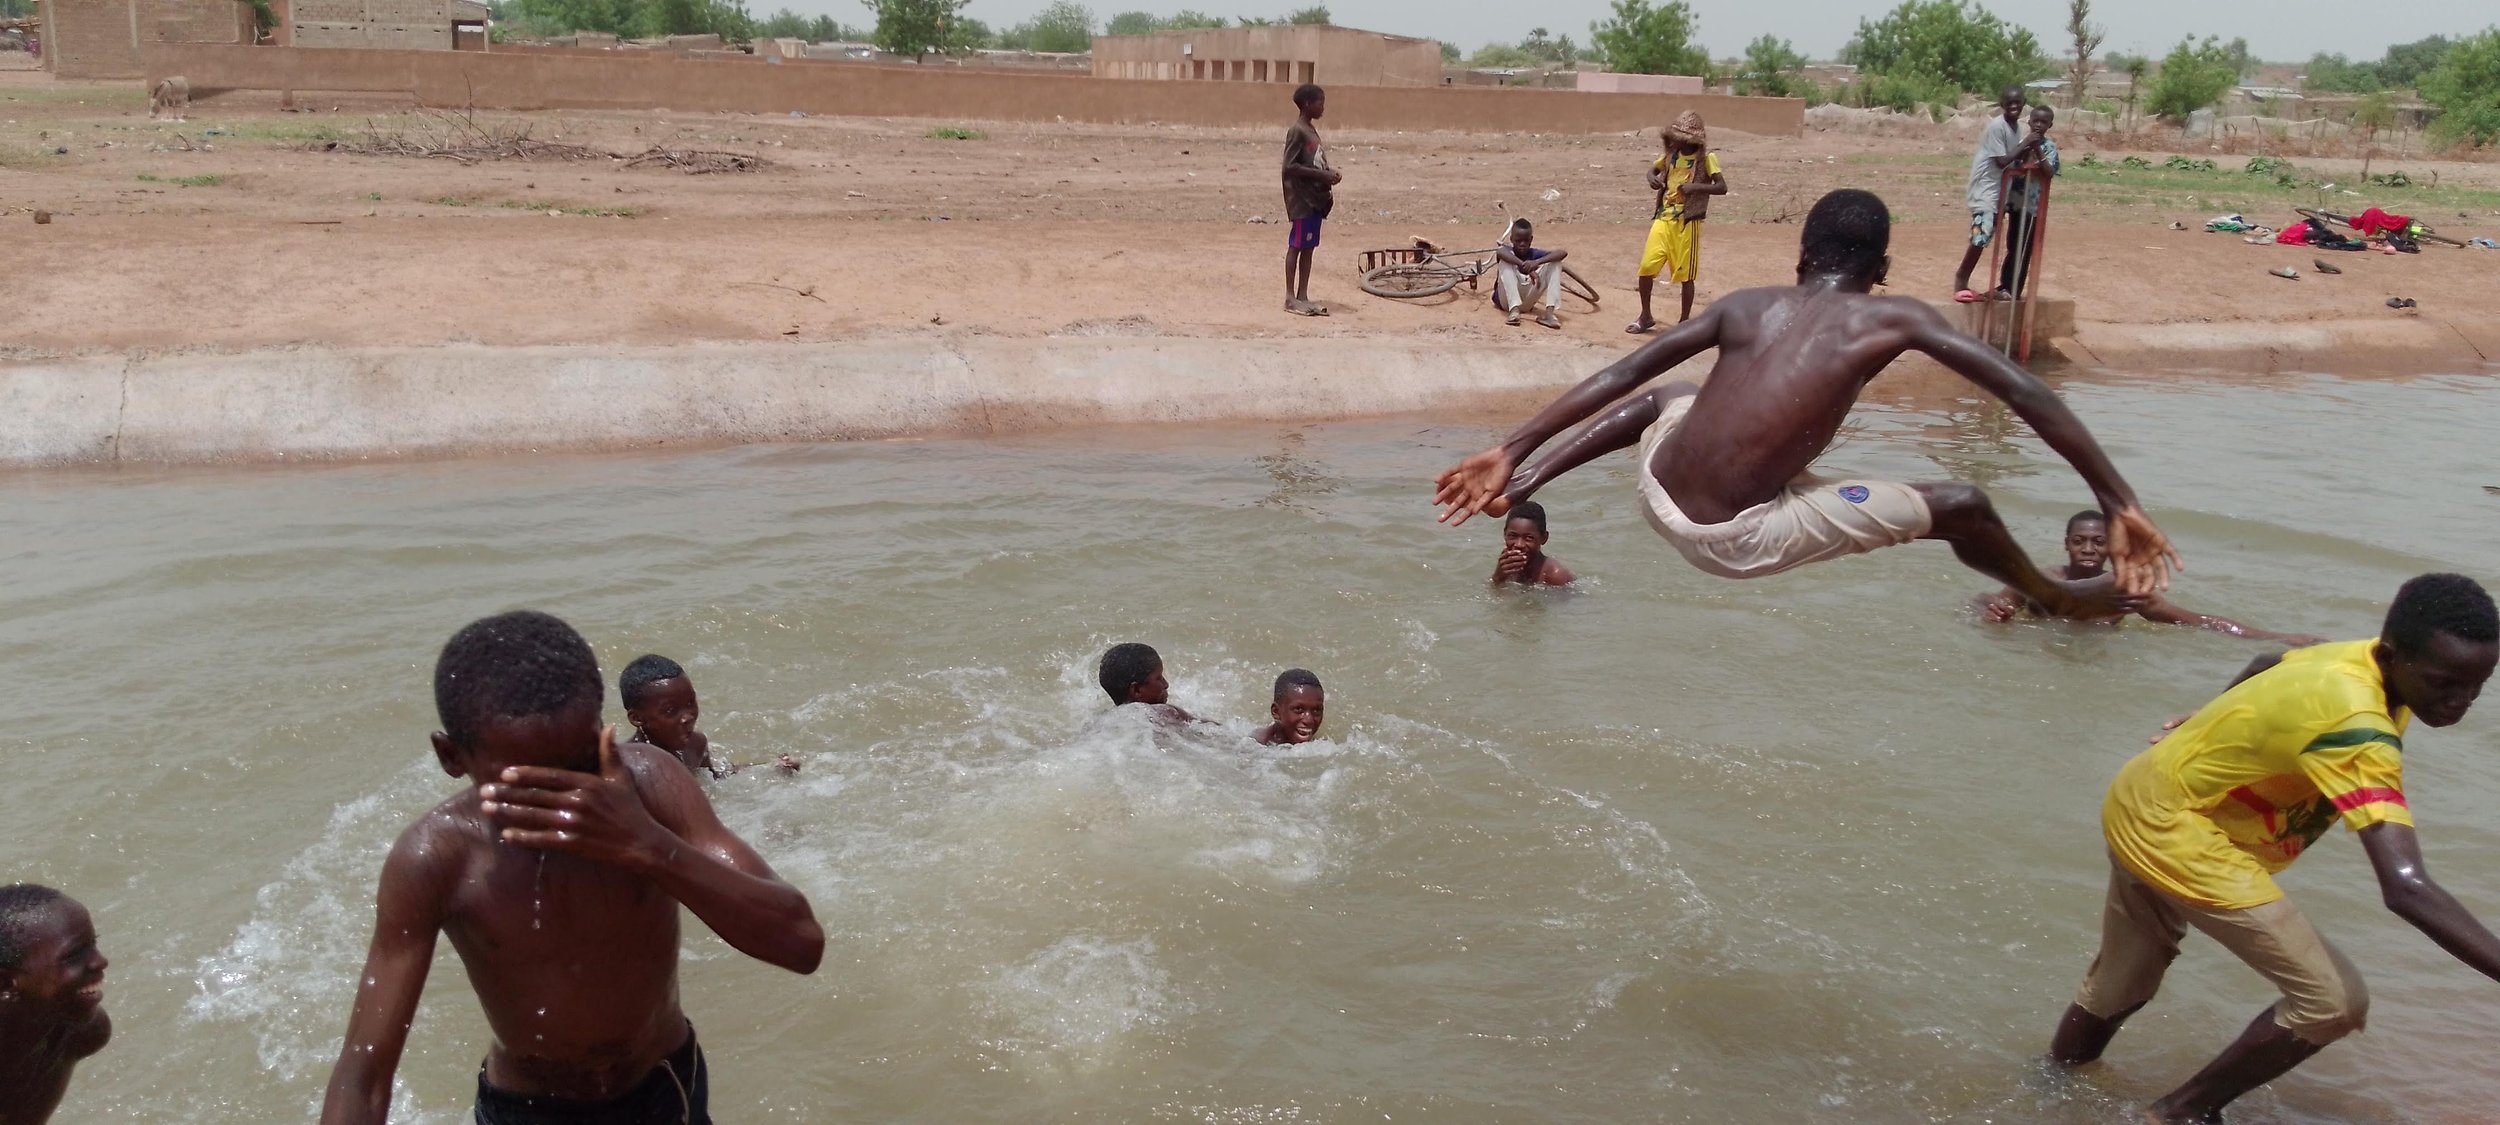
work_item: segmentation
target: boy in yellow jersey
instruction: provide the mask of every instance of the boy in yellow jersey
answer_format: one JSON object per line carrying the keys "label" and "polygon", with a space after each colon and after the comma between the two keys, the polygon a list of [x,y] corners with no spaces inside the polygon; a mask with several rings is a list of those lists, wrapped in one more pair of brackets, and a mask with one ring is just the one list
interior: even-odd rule
{"label": "boy in yellow jersey", "polygon": [[1706,146],[1706,129],[1699,113],[1687,110],[1660,134],[1666,152],[1654,160],[1647,179],[1656,196],[1652,224],[1640,266],[1637,288],[1642,308],[1638,319],[1625,330],[1632,334],[1646,334],[1657,326],[1650,307],[1654,284],[1663,271],[1682,286],[1681,320],[1691,319],[1695,293],[1701,224],[1706,217],[1711,196],[1726,194],[1727,186],[1716,157]]}
{"label": "boy in yellow jersey", "polygon": [[2223,1106],[2364,1026],[2369,998],[2356,968],[2321,937],[2272,879],[2339,820],[2358,833],[2390,909],[2468,966],[2500,981],[2500,941],[2426,874],[2402,783],[2402,738],[2412,718],[2442,728],[2461,721],[2500,659],[2500,617],[2484,588],[2462,575],[2434,574],[2415,578],[2400,588],[2378,639],[2321,645],[2254,661],[2231,687],[2121,769],[2104,802],[2102,821],[2112,863],[2101,947],[2050,1046],[2055,1063],[2074,1065],[2098,1059],[2123,1022],[2152,998],[2190,926],[2209,935],[2283,991],[2283,999],[2258,1015],[2219,1057],[2144,1112],[2149,1122],[2219,1122]]}

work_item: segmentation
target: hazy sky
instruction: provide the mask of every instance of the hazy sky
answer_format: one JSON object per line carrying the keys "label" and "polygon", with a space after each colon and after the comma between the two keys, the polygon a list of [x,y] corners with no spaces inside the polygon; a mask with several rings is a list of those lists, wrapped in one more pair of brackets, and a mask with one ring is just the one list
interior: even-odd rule
{"label": "hazy sky", "polygon": [[[2489,0],[2416,0],[2384,8],[2310,0],[2094,0],[2094,18],[2110,30],[2106,49],[2164,54],[2184,33],[2245,36],[2255,54],[2267,60],[2300,61],[2323,49],[2374,60],[2390,42],[2409,41],[2434,33],[2467,34],[2500,20]],[[1444,40],[1470,51],[1489,41],[1516,41],[1535,25],[1586,43],[1588,25],[1611,10],[1607,0],[1543,0],[1534,4],[1505,4],[1474,0],[1326,0],[1337,24]],[[1699,17],[1701,41],[1716,57],[1740,54],[1744,44],[1765,33],[1778,34],[1812,57],[1828,57],[1846,41],[1861,18],[1877,15],[1899,0],[1690,0]],[[1102,19],[1124,10],[1167,12],[1191,7],[1218,15],[1279,15],[1313,0],[1082,0]],[[2066,0],[1997,0],[1986,5],[2001,16],[2031,28],[2053,52],[2064,50]],[[965,13],[994,26],[1013,25],[1047,5],[1050,0],[972,0]],[[873,21],[870,12],[854,0],[785,0],[802,14],[828,13],[849,26]],[[759,17],[782,5],[784,0],[747,0]]]}

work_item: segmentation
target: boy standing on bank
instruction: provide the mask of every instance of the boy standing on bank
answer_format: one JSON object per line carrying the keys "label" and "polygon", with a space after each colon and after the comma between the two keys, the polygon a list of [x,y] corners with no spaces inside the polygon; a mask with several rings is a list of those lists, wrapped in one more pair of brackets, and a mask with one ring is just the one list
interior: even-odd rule
{"label": "boy standing on bank", "polygon": [[2279,988],[2284,998],[2258,1015],[2220,1056],[2145,1111],[2148,1122],[2219,1122],[2223,1107],[2365,1025],[2369,999],[2357,969],[2313,928],[2272,879],[2340,820],[2357,834],[2375,871],[2385,905],[2467,966],[2500,981],[2500,940],[2427,875],[2403,785],[2402,739],[2413,717],[2436,729],[2460,722],[2500,660],[2500,618],[2488,593],[2468,577],[2432,573],[2400,588],[2377,639],[2321,645],[2255,660],[2226,691],[2120,770],[2105,799],[2101,818],[2111,863],[2101,945],[2078,995],[2053,1034],[2052,1060],[2068,1067],[2098,1059],[2123,1023],[2153,997],[2190,927],[2204,932]]}
{"label": "boy standing on bank", "polygon": [[1706,148],[1706,129],[1698,112],[1687,110],[1660,133],[1665,152],[1653,162],[1647,181],[1656,194],[1652,224],[1638,273],[1637,288],[1641,304],[1640,316],[1626,331],[1632,334],[1646,334],[1657,326],[1651,310],[1652,290],[1662,272],[1681,285],[1681,322],[1692,318],[1702,221],[1706,218],[1711,196],[1727,194],[1727,186],[1715,154]]}
{"label": "boy standing on bank", "polygon": [[1327,308],[1309,301],[1307,293],[1313,258],[1320,240],[1322,223],[1333,208],[1333,187],[1343,179],[1340,173],[1329,167],[1317,125],[1325,110],[1324,90],[1315,84],[1303,84],[1292,95],[1300,117],[1288,130],[1284,147],[1282,172],[1286,211],[1290,224],[1285,266],[1286,311],[1307,316],[1328,316]]}
{"label": "boy standing on bank", "polygon": [[708,1125],[708,1066],[678,999],[679,912],[681,904],[739,951],[797,973],[813,973],[823,954],[823,935],[805,898],[719,822],[687,768],[657,746],[616,743],[614,729],[599,722],[603,692],[595,657],[580,635],[556,617],[522,610],[476,621],[452,637],[436,663],[435,696],[443,728],[431,741],[445,772],[473,783],[403,832],[380,873],[374,936],[321,1120],[326,1125],[385,1121],[393,1080],[441,933],[458,951],[493,1037],[479,1076],[474,1118],[481,1125],[587,1121]]}

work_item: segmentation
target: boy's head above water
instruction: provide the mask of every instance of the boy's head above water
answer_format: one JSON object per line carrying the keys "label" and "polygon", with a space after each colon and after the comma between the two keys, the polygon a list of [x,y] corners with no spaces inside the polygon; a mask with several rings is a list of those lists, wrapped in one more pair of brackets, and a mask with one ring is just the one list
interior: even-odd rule
{"label": "boy's head above water", "polygon": [[1524,501],[1512,506],[1506,514],[1503,537],[1505,549],[1533,553],[1539,551],[1549,540],[1545,509],[1536,501]]}
{"label": "boy's head above water", "polygon": [[2392,701],[2407,707],[2426,724],[2435,727],[2451,726],[2463,718],[2500,661],[2500,617],[2489,594],[2475,580],[2461,575],[2440,573],[2419,576],[2402,585],[2386,616],[2376,653]]}
{"label": "boy's head above water", "polygon": [[1835,277],[1854,287],[1870,288],[1883,284],[1889,268],[1889,210],[1882,200],[1872,193],[1857,189],[1838,189],[1821,198],[1810,211],[1801,233],[1801,254],[1797,270],[1800,285],[1814,277]]}
{"label": "boy's head above water", "polygon": [[535,765],[589,773],[599,771],[600,712],[604,693],[595,657],[585,639],[559,618],[532,611],[516,611],[477,620],[455,634],[442,650],[435,671],[435,694],[442,730],[431,739],[445,772],[480,782],[492,780],[507,766]]}
{"label": "boy's head above water", "polygon": [[632,726],[643,740],[683,759],[708,759],[708,737],[696,728],[700,715],[698,698],[690,677],[674,660],[648,653],[630,662],[619,676],[620,701]]}
{"label": "boy's head above water", "polygon": [[2071,566],[2078,576],[2100,573],[2107,561],[2108,531],[2106,516],[2098,510],[2085,510],[2071,516],[2066,526],[2064,546]]}
{"label": "boy's head above water", "polygon": [[1309,742],[1316,737],[1324,721],[1324,690],[1316,674],[1304,669],[1295,668],[1284,671],[1276,678],[1271,709],[1273,742],[1296,745]]}
{"label": "boy's head above water", "polygon": [[1105,652],[1098,666],[1098,681],[1115,705],[1134,703],[1161,705],[1168,701],[1168,686],[1159,654],[1150,646],[1134,642],[1115,645]]}
{"label": "boy's head above water", "polygon": [[60,1025],[82,1023],[101,1007],[106,960],[100,952],[90,916],[82,904],[54,889],[34,884],[0,886],[0,1007],[31,1017],[28,1023]]}

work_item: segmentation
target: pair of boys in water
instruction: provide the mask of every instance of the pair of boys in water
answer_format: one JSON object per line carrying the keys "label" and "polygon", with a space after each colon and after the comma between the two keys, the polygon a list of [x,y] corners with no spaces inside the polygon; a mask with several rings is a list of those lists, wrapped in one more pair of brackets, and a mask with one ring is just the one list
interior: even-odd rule
{"label": "pair of boys in water", "polygon": [[[1804,227],[1797,286],[1738,291],[1576,386],[1501,443],[1450,468],[1436,482],[1444,522],[1511,511],[1551,480],[1602,454],[1637,445],[1644,516],[1697,569],[1743,579],[1919,539],[1943,540],[1963,562],[2009,588],[1990,615],[2025,609],[2081,619],[2131,614],[2252,635],[2236,623],[2181,611],[2159,596],[2178,557],[2087,431],[2044,385],[1914,300],[1872,296],[1888,267],[1889,212],[1874,195],[1845,189],[1818,201]],[[2401,739],[2412,717],[2438,728],[2461,720],[2500,661],[2500,613],[2472,579],[2443,573],[2415,578],[2399,591],[2376,640],[2316,645],[2253,662],[2230,688],[2120,770],[2104,802],[2103,827],[2112,865],[2100,952],[2053,1038],[2051,1058],[2068,1066],[2096,1060],[2126,1019],[2151,999],[2189,927],[2211,935],[2283,991],[2218,1058],[2144,1112],[2152,1122],[2220,1121],[2222,1107],[2362,1026],[2368,1003],[2358,974],[2283,897],[2271,878],[2339,819],[2361,835],[2389,908],[2470,967],[2500,981],[2500,940],[2426,875],[2401,782]],[[1810,472],[1864,385],[1904,351],[1930,356],[2006,403],[2077,470],[2102,504],[2069,526],[2069,567],[2051,575],[2030,564],[1980,489],[1958,483],[1900,484]],[[1638,389],[1703,349],[1720,351],[1708,384]],[[1532,466],[1521,463],[1567,428],[1596,418]]]}
{"label": "pair of boys in water", "polygon": [[[1169,686],[1161,656],[1149,645],[1133,642],[1114,645],[1099,658],[1097,681],[1116,706],[1140,705],[1152,708],[1158,715],[1182,722],[1203,722],[1169,701]],[[1300,745],[1316,738],[1324,720],[1325,692],[1315,673],[1296,667],[1282,673],[1274,680],[1270,724],[1253,733],[1253,740],[1262,745]]]}

